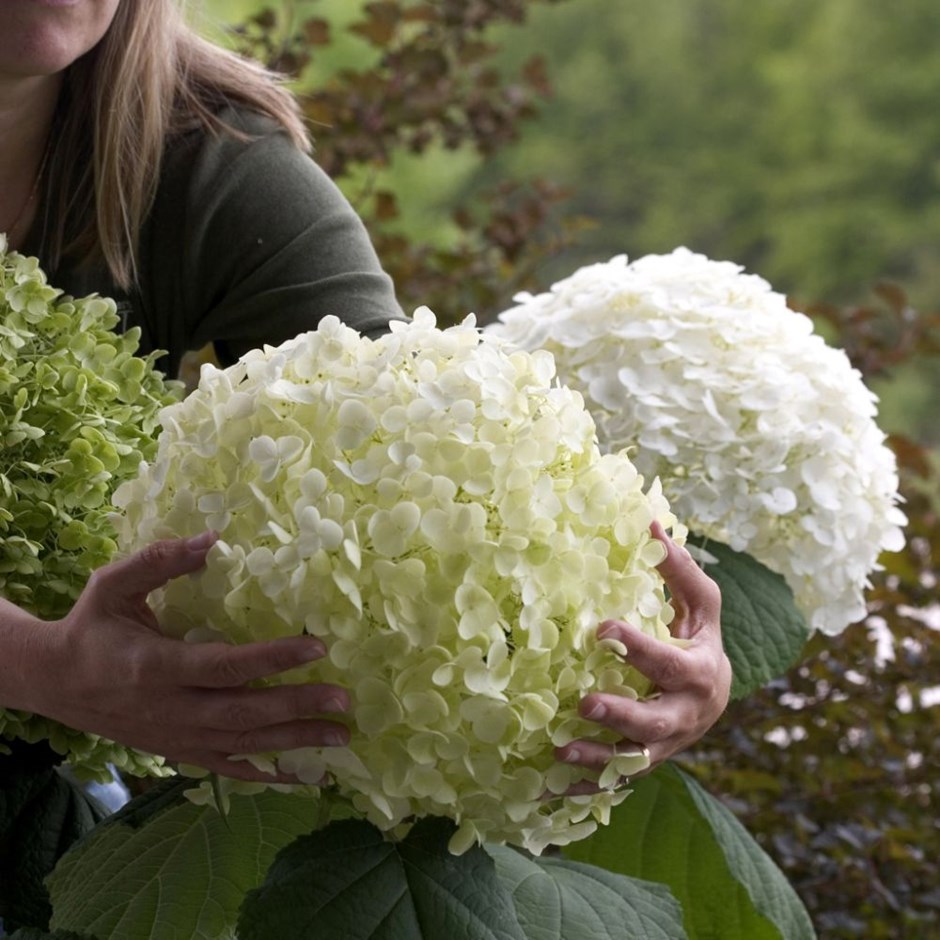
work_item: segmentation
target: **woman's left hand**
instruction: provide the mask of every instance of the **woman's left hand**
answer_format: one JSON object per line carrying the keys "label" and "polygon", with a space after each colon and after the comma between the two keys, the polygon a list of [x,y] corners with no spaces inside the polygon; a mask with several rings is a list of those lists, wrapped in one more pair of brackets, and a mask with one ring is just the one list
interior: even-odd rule
{"label": "woman's left hand", "polygon": [[[651,532],[665,544],[668,555],[658,567],[669,589],[675,616],[670,628],[674,636],[689,640],[685,648],[658,640],[625,622],[613,620],[603,622],[598,629],[598,637],[618,639],[627,649],[627,661],[652,681],[660,694],[640,702],[604,692],[588,694],[579,705],[581,716],[597,722],[621,735],[623,740],[614,746],[580,739],[555,750],[559,760],[601,770],[614,754],[648,749],[651,769],[698,740],[717,720],[727,705],[731,683],[731,666],[722,646],[720,624],[721,597],[718,586],[700,568],[686,549],[675,544],[656,522]],[[598,789],[593,785],[580,785],[570,792],[588,792]]]}

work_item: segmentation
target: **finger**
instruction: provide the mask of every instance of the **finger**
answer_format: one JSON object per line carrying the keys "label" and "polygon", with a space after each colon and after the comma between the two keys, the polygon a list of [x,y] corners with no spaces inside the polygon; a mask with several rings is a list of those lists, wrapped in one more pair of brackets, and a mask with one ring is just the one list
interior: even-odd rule
{"label": "finger", "polygon": [[297,636],[240,645],[235,645],[218,642],[195,644],[174,643],[173,664],[180,685],[204,688],[231,688],[245,685],[251,681],[275,675],[322,658],[327,651],[321,640],[307,636]]}
{"label": "finger", "polygon": [[661,690],[681,690],[696,680],[699,671],[698,660],[694,652],[658,639],[623,621],[608,620],[602,623],[597,632],[598,639],[614,639],[626,646],[626,660]]}
{"label": "finger", "polygon": [[615,745],[586,740],[577,740],[555,750],[555,756],[558,761],[586,767],[598,771],[603,770],[613,757],[620,755],[636,754],[643,757],[645,750],[643,746],[629,741],[624,741]]}
{"label": "finger", "polygon": [[674,736],[688,724],[677,712],[675,704],[666,698],[643,702],[603,693],[594,693],[585,697],[578,706],[582,717],[596,722],[614,731],[628,741],[641,742],[647,746]]}
{"label": "finger", "polygon": [[217,733],[206,737],[207,746],[212,750],[230,755],[253,754],[274,751],[283,751],[309,747],[340,747],[348,745],[350,737],[349,728],[336,722],[316,719],[294,721],[237,733]]}
{"label": "finger", "polygon": [[569,797],[573,796],[594,795],[605,792],[609,793],[627,790],[632,780],[636,777],[645,775],[652,768],[647,768],[629,777],[623,777],[608,787],[601,787],[599,783],[585,780],[575,784],[565,790],[564,796]]}
{"label": "finger", "polygon": [[651,533],[665,545],[667,554],[665,559],[657,566],[670,592],[672,604],[676,611],[675,636],[692,637],[702,629],[720,630],[721,595],[717,584],[705,574],[685,548],[677,545],[665,532],[660,523],[654,522],[651,526]]}
{"label": "finger", "polygon": [[138,600],[176,577],[194,572],[204,565],[207,553],[218,538],[215,532],[205,532],[192,538],[157,541],[125,559],[113,563],[94,572],[89,584],[101,586],[103,598],[107,600]]}
{"label": "finger", "polygon": [[230,691],[215,691],[205,693],[204,705],[199,716],[202,723],[209,728],[226,731],[248,731],[323,714],[345,712],[349,707],[349,697],[346,689],[330,684],[296,684],[257,689],[241,689]]}

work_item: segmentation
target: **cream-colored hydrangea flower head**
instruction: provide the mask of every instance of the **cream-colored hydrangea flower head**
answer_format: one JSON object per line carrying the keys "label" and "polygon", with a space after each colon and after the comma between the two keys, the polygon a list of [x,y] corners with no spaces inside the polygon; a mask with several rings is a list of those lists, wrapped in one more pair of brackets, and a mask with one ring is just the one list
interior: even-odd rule
{"label": "cream-colored hydrangea flower head", "polygon": [[193,535],[208,527],[221,533],[202,575],[175,581],[153,600],[165,630],[199,639],[222,635],[238,643],[304,632],[324,638],[329,656],[290,676],[348,687],[353,701],[350,748],[311,748],[258,758],[315,784],[325,772],[370,820],[387,831],[424,814],[455,818],[454,852],[482,840],[520,844],[535,851],[586,836],[625,794],[612,785],[649,763],[645,754],[616,756],[601,775],[596,796],[561,796],[590,772],[554,761],[552,748],[582,736],[612,742],[609,732],[577,717],[578,699],[594,689],[635,697],[648,693],[647,681],[625,664],[616,643],[596,640],[595,627],[604,617],[621,616],[664,639],[671,614],[656,567],[665,550],[648,532],[652,520],[680,529],[657,485],[644,492],[642,479],[624,455],[601,455],[581,395],[557,384],[550,354],[510,351],[502,340],[479,333],[472,320],[442,331],[424,308],[377,340],[362,338],[334,318],[280,347],[254,351],[228,370],[204,367],[198,389],[182,403],[165,411],[157,458],[118,493],[120,542],[127,552],[161,537]]}
{"label": "cream-colored hydrangea flower head", "polygon": [[631,263],[623,256],[582,268],[541,295],[522,295],[490,330],[525,349],[545,349],[555,356],[559,379],[582,392],[596,422],[601,449],[628,449],[641,474],[660,477],[666,495],[690,529],[748,553],[785,578],[812,627],[833,635],[865,615],[863,592],[883,550],[896,551],[903,546],[895,459],[876,423],[876,400],[842,351],[826,345],[806,315],[792,311],[766,281],[729,262],[717,262],[681,248],[666,256],[649,255]]}

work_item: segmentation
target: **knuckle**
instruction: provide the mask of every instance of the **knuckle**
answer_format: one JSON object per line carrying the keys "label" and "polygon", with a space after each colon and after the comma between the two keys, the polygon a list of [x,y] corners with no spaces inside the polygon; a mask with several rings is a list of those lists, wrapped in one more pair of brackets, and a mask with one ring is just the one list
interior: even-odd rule
{"label": "knuckle", "polygon": [[259,731],[256,729],[249,729],[236,734],[233,739],[231,750],[233,754],[246,754],[257,753],[265,750]]}
{"label": "knuckle", "polygon": [[212,684],[222,687],[242,685],[247,681],[239,661],[233,654],[233,648],[223,645],[214,650],[207,668],[207,675]]}
{"label": "knuckle", "polygon": [[672,730],[669,721],[665,717],[659,716],[652,720],[649,725],[647,735],[648,741],[660,741],[670,736]]}
{"label": "knuckle", "polygon": [[175,555],[175,542],[168,540],[161,540],[152,543],[140,550],[137,556],[139,562],[143,565],[149,567],[161,567]]}
{"label": "knuckle", "polygon": [[696,566],[700,579],[700,590],[704,601],[709,602],[715,605],[720,605],[721,599],[721,591],[717,582],[706,573]]}
{"label": "knuckle", "polygon": [[699,566],[687,548],[683,545],[674,544],[674,551],[671,552],[667,560],[670,562],[671,574],[680,578],[692,578],[697,577],[701,570]]}
{"label": "knuckle", "polygon": [[245,732],[252,730],[260,724],[257,710],[246,702],[237,701],[228,705],[225,711],[224,718],[225,726],[236,731]]}
{"label": "knuckle", "polygon": [[709,655],[701,656],[701,662],[700,666],[690,678],[690,684],[711,687],[718,681],[722,672],[724,656],[708,651]]}
{"label": "knuckle", "polygon": [[704,670],[689,677],[683,687],[683,691],[696,700],[701,701],[709,701],[714,695],[718,678],[709,671]]}
{"label": "knuckle", "polygon": [[667,688],[687,684],[689,680],[684,662],[676,650],[669,650],[657,666],[656,679],[659,684]]}
{"label": "knuckle", "polygon": [[709,642],[703,642],[695,647],[696,659],[696,668],[690,671],[687,684],[691,688],[711,688],[721,685],[730,680],[731,670],[730,660],[720,644]]}
{"label": "knuckle", "polygon": [[316,695],[317,687],[303,684],[286,684],[268,689],[269,705],[272,712],[272,716],[276,714],[278,722],[284,723],[306,718],[319,711],[319,700]]}
{"label": "knuckle", "polygon": [[162,673],[162,664],[151,648],[147,645],[139,644],[126,648],[123,666],[123,677],[125,684],[137,689],[141,689],[151,686],[155,677]]}
{"label": "knuckle", "polygon": [[106,566],[92,571],[86,583],[86,591],[92,593],[96,593],[102,590],[106,590],[109,580],[110,566]]}

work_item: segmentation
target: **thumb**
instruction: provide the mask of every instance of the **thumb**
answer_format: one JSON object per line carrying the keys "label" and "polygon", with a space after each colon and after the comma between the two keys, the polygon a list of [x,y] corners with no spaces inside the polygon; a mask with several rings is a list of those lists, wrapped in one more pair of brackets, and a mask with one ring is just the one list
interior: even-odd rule
{"label": "thumb", "polygon": [[198,570],[204,565],[208,551],[218,539],[218,533],[208,531],[192,538],[163,540],[155,542],[125,559],[113,563],[94,572],[92,580],[107,599],[144,599],[152,591],[162,586],[172,579]]}
{"label": "thumb", "polygon": [[666,558],[657,566],[669,590],[671,602],[677,616],[673,623],[674,635],[688,639],[704,628],[720,631],[721,613],[721,593],[717,584],[700,568],[686,548],[676,545],[657,521],[651,525],[652,534],[666,546]]}

